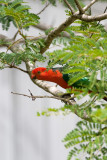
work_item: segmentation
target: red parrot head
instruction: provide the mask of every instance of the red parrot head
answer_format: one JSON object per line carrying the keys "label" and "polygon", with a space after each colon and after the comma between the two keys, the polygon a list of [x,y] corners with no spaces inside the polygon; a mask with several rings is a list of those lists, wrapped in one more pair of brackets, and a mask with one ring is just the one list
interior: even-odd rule
{"label": "red parrot head", "polygon": [[36,69],[32,70],[31,74],[31,78],[34,79],[39,79],[41,72],[42,74],[45,70],[46,72],[46,68],[42,67],[37,67],[39,68],[34,68]]}

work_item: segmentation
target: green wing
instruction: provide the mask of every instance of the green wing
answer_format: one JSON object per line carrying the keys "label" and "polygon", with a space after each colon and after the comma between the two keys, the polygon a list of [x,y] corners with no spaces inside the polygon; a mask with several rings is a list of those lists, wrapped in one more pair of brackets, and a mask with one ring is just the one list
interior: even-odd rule
{"label": "green wing", "polygon": [[88,86],[89,84],[89,79],[86,77],[83,78],[79,80],[73,84],[71,85],[74,87],[80,88],[84,88]]}
{"label": "green wing", "polygon": [[[89,84],[89,79],[86,77],[83,78],[72,84],[73,87],[80,88],[84,88],[88,86]],[[70,79],[68,74],[63,74],[63,78],[68,84],[69,79]]]}

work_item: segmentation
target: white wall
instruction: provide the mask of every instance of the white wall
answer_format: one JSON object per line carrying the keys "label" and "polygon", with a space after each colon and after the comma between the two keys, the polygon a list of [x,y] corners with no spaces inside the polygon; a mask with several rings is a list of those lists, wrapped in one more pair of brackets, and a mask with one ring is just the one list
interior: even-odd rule
{"label": "white wall", "polygon": [[[0,160],[65,160],[69,151],[64,148],[64,144],[61,141],[68,132],[72,130],[75,126],[76,122],[78,121],[78,117],[71,113],[71,114],[67,116],[63,116],[39,117],[36,116],[36,112],[46,109],[48,107],[59,107],[64,104],[56,100],[44,99],[38,99],[34,101],[25,97],[18,96],[10,94],[12,90],[14,92],[24,93],[28,93],[28,88],[36,95],[46,95],[47,93],[33,84],[27,75],[17,70],[13,69],[6,69],[1,71],[0,72]],[[51,25],[57,26],[66,19],[65,13],[63,7],[59,4],[58,9],[52,6],[48,7],[45,12],[41,14],[41,22]],[[29,0],[34,12],[37,13],[44,7],[41,5],[40,1],[34,0]],[[17,29],[11,28],[8,33],[2,30],[0,25],[0,34],[4,34],[12,38],[14,32],[15,34]],[[33,35],[38,36],[39,31],[32,28],[29,33],[29,35]],[[105,5],[101,7],[105,8]],[[21,67],[24,67],[23,63]],[[98,11],[98,6],[96,12]],[[0,51],[5,49],[0,49]]]}

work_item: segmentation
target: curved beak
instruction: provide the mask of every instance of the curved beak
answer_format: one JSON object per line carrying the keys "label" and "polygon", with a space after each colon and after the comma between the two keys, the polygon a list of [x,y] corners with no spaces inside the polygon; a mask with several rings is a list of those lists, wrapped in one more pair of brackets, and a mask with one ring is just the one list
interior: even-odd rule
{"label": "curved beak", "polygon": [[31,74],[31,78],[34,79],[36,79],[36,76],[33,74]]}

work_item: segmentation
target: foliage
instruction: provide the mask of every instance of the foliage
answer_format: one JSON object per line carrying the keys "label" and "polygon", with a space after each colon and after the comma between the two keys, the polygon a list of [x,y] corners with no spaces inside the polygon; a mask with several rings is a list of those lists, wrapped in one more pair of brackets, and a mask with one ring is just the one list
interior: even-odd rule
{"label": "foliage", "polygon": [[86,121],[81,121],[77,123],[77,128],[72,131],[66,135],[66,136],[63,141],[63,142],[67,143],[65,145],[66,148],[72,147],[72,149],[69,153],[67,160],[71,160],[70,159],[75,157],[75,159],[80,160],[80,156],[81,157],[82,160],[82,156],[79,155],[81,151],[84,155],[85,153],[85,159],[88,160],[105,160],[107,157],[107,125],[103,125],[96,123],[90,123]]}
{"label": "foliage", "polygon": [[15,65],[19,65],[23,62],[21,61],[25,61],[29,60],[32,61],[32,62],[36,60],[39,61],[44,61],[45,59],[45,57],[44,56],[40,54],[40,45],[43,46],[44,46],[44,44],[43,40],[40,39],[36,41],[31,41],[27,40],[26,43],[27,47],[25,47],[25,50],[17,53],[16,51],[16,53],[10,52],[12,53],[2,52],[0,54],[1,63],[0,68],[2,69],[6,67],[8,65],[14,64]]}
{"label": "foliage", "polygon": [[[73,147],[68,156],[68,160],[72,159],[74,157],[78,159],[81,151],[87,160],[98,159],[98,160],[107,158],[107,105],[106,101],[98,103],[103,98],[107,97],[107,33],[102,25],[95,22],[91,23],[85,23],[77,20],[78,26],[70,26],[65,30],[71,35],[71,39],[66,40],[66,44],[63,37],[62,40],[55,40],[53,44],[58,44],[63,45],[63,49],[59,50],[56,50],[52,52],[46,52],[49,57],[49,62],[48,67],[50,68],[58,64],[64,67],[63,73],[68,73],[70,78],[69,85],[71,85],[84,77],[88,77],[90,83],[81,89],[83,93],[75,91],[76,87],[72,91],[68,89],[68,92],[73,93],[79,99],[80,99],[88,94],[90,89],[90,99],[80,105],[76,104],[71,106],[72,105],[65,105],[63,108],[64,111],[69,110],[64,113],[70,113],[70,111],[77,114],[81,117],[87,114],[86,120],[90,121],[88,122],[84,121],[77,124],[78,127],[68,134],[64,140],[67,144],[66,143],[66,148]],[[44,112],[45,116],[51,112]],[[77,36],[74,32],[78,32]],[[56,110],[53,110],[56,115]],[[57,109],[57,114],[59,111]],[[85,151],[85,156],[84,154]]]}
{"label": "foliage", "polygon": [[63,116],[70,114],[70,110],[67,109],[69,108],[61,107],[59,108],[47,108],[47,110],[43,110],[42,112],[37,112],[37,116],[49,116],[53,115],[57,116],[61,114],[61,115],[65,115]]}
{"label": "foliage", "polygon": [[[77,26],[72,26],[66,29],[66,30],[70,35],[71,33],[71,40],[69,41],[67,46],[63,44],[64,45],[63,49],[59,50],[55,50],[54,52],[48,53],[47,54],[49,57],[49,69],[57,64],[64,66],[65,66],[63,72],[69,74],[70,79],[69,81],[69,85],[71,85],[86,76],[89,80],[89,82],[85,89],[84,90],[84,86],[82,86],[82,91],[83,91],[82,96],[84,96],[89,93],[89,89],[91,92],[90,97],[95,99],[90,105],[91,109],[92,108],[94,108],[98,105],[94,103],[97,101],[95,100],[99,100],[105,97],[107,97],[106,93],[107,89],[107,72],[106,68],[107,64],[107,33],[104,29],[103,26],[94,22],[94,23],[87,24],[87,23],[82,24],[82,26],[85,25],[83,26],[85,27]],[[82,35],[78,35],[72,34],[71,30],[80,33],[82,33]],[[78,96],[81,95],[81,91],[79,94],[78,92]],[[76,93],[77,92],[73,91],[72,92],[76,94]],[[81,23],[79,20],[77,23]],[[94,106],[92,107],[91,106],[92,104]],[[98,73],[100,74],[98,77]]]}
{"label": "foliage", "polygon": [[[64,0],[57,0],[59,1],[55,0],[48,0],[48,2],[55,6],[56,6],[58,1],[63,3],[64,5]],[[75,10],[76,6],[74,0],[68,0],[69,4],[72,5],[72,6]],[[43,4],[47,2],[47,0],[41,0]],[[83,5],[83,0],[79,0],[79,3]],[[102,2],[107,0],[100,0]]]}
{"label": "foliage", "polygon": [[3,0],[1,1],[0,2],[0,23],[2,23],[2,27],[4,30],[8,30],[10,26],[11,22],[13,22],[14,26],[18,28],[19,29],[21,28],[26,29],[30,26],[32,25],[36,25],[38,22],[39,17],[36,14],[28,12],[30,8],[28,5],[23,5],[23,0],[13,0],[15,1],[9,0]]}
{"label": "foliage", "polygon": [[[89,99],[80,105],[78,103],[71,105],[66,104],[66,105],[60,108],[49,108],[41,113],[37,112],[37,116],[44,115],[48,116],[54,113],[57,115],[61,112],[66,115],[72,112],[87,121],[81,121],[77,124],[77,128],[71,132],[67,134],[63,141],[66,143],[65,146],[67,148],[72,148],[68,156],[68,160],[74,157],[78,160],[81,152],[85,154],[86,160],[107,160],[107,102],[107,33],[104,28],[99,22],[95,22],[87,23],[79,20],[64,30],[70,35],[70,38],[64,37],[62,32],[60,37],[55,38],[52,43],[53,46],[59,45],[62,48],[51,52],[48,52],[42,55],[40,51],[45,45],[45,39],[39,38],[35,40],[29,39],[27,35],[23,34],[23,29],[29,29],[30,26],[35,25],[39,22],[39,17],[35,14],[29,11],[30,7],[21,0],[2,0],[0,3],[0,22],[4,30],[8,30],[12,22],[17,29],[18,29],[18,33],[22,36],[24,43],[20,46],[24,49],[21,51],[13,51],[11,48],[21,42],[22,38],[15,42],[11,41],[0,40],[0,46],[4,45],[8,46],[6,52],[0,52],[0,69],[4,69],[5,67],[13,65],[17,66],[24,62],[30,61],[33,62],[37,61],[40,62],[48,61],[48,69],[57,65],[63,66],[63,73],[69,74],[69,86],[79,81],[83,78],[88,80],[89,83],[81,83],[81,87],[79,91],[76,85],[72,90],[68,89],[67,92],[73,94],[78,100],[83,98],[87,95],[89,95]],[[46,36],[53,31],[53,27],[45,31]],[[50,4],[56,5],[56,0],[49,0]],[[74,1],[68,1],[72,3],[72,7],[76,8]],[[40,0],[44,3],[48,1],[45,0]],[[68,17],[71,13],[67,10]],[[58,0],[62,3],[64,1]],[[8,52],[9,48],[11,51]],[[106,101],[103,100],[106,99]]]}

